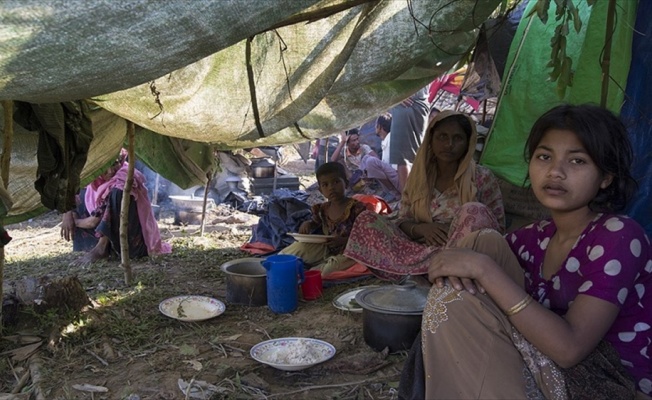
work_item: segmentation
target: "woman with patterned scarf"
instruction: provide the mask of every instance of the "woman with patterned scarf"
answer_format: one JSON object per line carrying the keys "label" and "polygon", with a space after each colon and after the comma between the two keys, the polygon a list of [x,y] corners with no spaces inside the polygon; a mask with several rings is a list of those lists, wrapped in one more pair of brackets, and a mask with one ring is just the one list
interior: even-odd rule
{"label": "woman with patterned scarf", "polygon": [[378,277],[390,280],[397,280],[406,275],[422,275],[427,273],[431,257],[442,249],[454,246],[457,241],[472,232],[487,228],[503,231],[505,226],[504,208],[498,181],[488,169],[475,163],[473,159],[477,137],[474,122],[464,114],[453,111],[440,112],[429,124],[424,140],[418,151],[402,196],[398,219],[394,221],[370,212],[362,213],[356,220],[344,255],[369,267]]}
{"label": "woman with patterned scarf", "polygon": [[[119,236],[120,214],[124,186],[127,178],[128,164],[126,160],[127,152],[123,149],[115,163],[103,174],[98,177],[80,192],[77,209],[64,214],[62,223],[61,234],[65,240],[73,239],[73,251],[89,251],[78,260],[77,264],[86,265],[108,257],[112,254],[120,255],[120,240]],[[128,230],[129,254],[131,258],[138,258],[157,254],[170,253],[171,249],[169,244],[161,241],[157,223],[152,210],[145,184],[145,176],[135,169],[129,209]]]}

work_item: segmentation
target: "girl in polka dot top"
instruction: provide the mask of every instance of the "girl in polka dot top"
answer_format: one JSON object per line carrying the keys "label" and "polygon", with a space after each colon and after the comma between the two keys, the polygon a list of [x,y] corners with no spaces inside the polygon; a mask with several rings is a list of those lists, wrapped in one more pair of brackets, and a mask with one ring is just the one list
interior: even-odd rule
{"label": "girl in polka dot top", "polygon": [[[652,391],[652,247],[642,227],[633,219],[618,214],[634,194],[636,183],[630,174],[632,152],[625,127],[610,111],[591,105],[563,105],[551,109],[535,122],[526,144],[529,182],[536,197],[550,212],[551,218],[519,229],[503,238],[492,232],[482,232],[459,248],[446,250],[436,257],[429,270],[429,278],[433,284],[423,316],[422,337],[426,398],[627,398],[648,399]],[[463,372],[466,379],[455,378]]]}

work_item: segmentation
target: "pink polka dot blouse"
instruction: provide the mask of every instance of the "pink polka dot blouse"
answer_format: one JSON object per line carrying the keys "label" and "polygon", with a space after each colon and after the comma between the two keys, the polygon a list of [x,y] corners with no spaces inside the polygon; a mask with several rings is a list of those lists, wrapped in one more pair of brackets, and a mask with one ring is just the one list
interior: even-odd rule
{"label": "pink polka dot blouse", "polygon": [[593,296],[620,306],[620,312],[605,337],[620,354],[622,362],[634,379],[638,390],[650,395],[652,391],[652,364],[649,353],[652,339],[652,250],[649,240],[641,226],[630,217],[608,214],[599,214],[587,227],[578,239],[559,271],[548,280],[544,279],[541,272],[548,243],[557,230],[553,220],[544,220],[520,229],[506,236],[511,247],[525,271],[525,289],[535,300],[560,315],[564,315],[572,302],[578,294]]}

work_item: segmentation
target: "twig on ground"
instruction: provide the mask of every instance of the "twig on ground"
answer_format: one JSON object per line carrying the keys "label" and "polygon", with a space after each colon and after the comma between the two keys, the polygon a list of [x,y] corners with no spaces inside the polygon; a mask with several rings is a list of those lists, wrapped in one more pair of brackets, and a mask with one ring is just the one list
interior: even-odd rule
{"label": "twig on ground", "polygon": [[225,358],[228,358],[228,355],[223,345],[219,343],[215,344],[216,343],[210,343],[210,345],[215,349],[219,349],[217,350],[221,351]]}
{"label": "twig on ground", "polygon": [[85,348],[84,350],[88,353],[93,356],[105,366],[109,366],[109,363],[103,359],[91,350]]}
{"label": "twig on ground", "polygon": [[250,320],[250,324],[256,326],[255,331],[264,334],[268,339],[272,339],[270,335],[268,333],[264,328],[258,326],[252,322]]}
{"label": "twig on ground", "polygon": [[15,379],[18,381],[20,380],[16,372],[10,357],[7,360],[10,368]]}
{"label": "twig on ground", "polygon": [[42,380],[40,371],[42,365],[40,357],[35,355],[29,358],[29,369],[31,374],[33,387],[34,387],[34,395],[36,400],[45,400],[45,396],[41,387],[41,382]]}
{"label": "twig on ground", "polygon": [[[273,394],[268,396],[268,398],[280,397],[287,398],[286,396],[311,390],[332,388],[343,387],[354,385],[361,385],[377,381],[382,378],[372,378],[364,380],[353,382],[346,382],[341,384],[319,385],[310,386],[299,389],[292,391],[281,393]],[[397,375],[391,378],[387,377],[382,377],[383,381],[395,379],[400,377],[400,375]]]}
{"label": "twig on ground", "polygon": [[246,351],[240,348],[233,346],[232,346],[225,344],[220,344],[223,346],[232,350],[238,351],[244,353],[246,353]]}
{"label": "twig on ground", "polygon": [[15,387],[12,389],[11,394],[16,394],[20,392],[30,378],[30,373],[29,368],[22,376],[18,381]]}
{"label": "twig on ground", "polygon": [[55,230],[62,224],[59,224],[52,228],[48,231],[38,234],[32,236],[28,236],[20,238],[14,238],[12,241],[12,246],[14,246],[18,243],[25,241],[29,241],[32,242],[36,239],[41,238],[58,235],[57,234],[59,233]]}

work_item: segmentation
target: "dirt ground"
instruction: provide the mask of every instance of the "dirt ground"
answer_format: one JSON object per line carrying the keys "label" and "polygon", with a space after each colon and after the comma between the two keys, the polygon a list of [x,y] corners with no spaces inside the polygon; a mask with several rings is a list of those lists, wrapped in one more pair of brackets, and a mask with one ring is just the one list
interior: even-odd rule
{"label": "dirt ground", "polygon": [[[40,313],[31,307],[21,307],[16,323],[5,326],[0,346],[0,395],[14,391],[20,399],[183,399],[192,398],[237,399],[395,399],[401,370],[406,354],[386,355],[373,351],[363,340],[361,315],[336,309],[331,302],[339,294],[354,287],[380,283],[372,278],[325,288],[323,297],[313,302],[300,301],[298,309],[291,314],[275,314],[266,307],[251,307],[228,304],[226,300],[226,277],[219,268],[225,261],[251,256],[238,249],[248,238],[258,217],[220,207],[208,215],[204,236],[200,236],[199,225],[174,226],[174,212],[163,208],[159,224],[163,238],[174,246],[172,254],[132,263],[136,281],[130,286],[125,286],[123,270],[116,259],[83,268],[70,264],[80,256],[60,236],[60,217],[55,211],[7,228],[13,239],[5,248],[5,293],[27,278],[49,277],[54,280],[64,277],[77,277],[93,304],[78,314],[55,309]],[[266,339],[291,336],[317,338],[331,343],[337,350],[335,357],[320,365],[299,372],[284,372],[259,363],[250,357],[250,347]],[[186,294],[206,295],[227,303],[225,313],[215,318],[200,322],[182,322],[165,317],[158,310],[159,303],[166,298]],[[314,182],[313,164],[294,159],[286,163],[283,168],[298,175],[304,189]],[[185,395],[179,387],[192,382],[208,391]],[[35,340],[42,343],[32,356],[24,343]],[[23,343],[16,343],[16,337],[23,338]]]}

